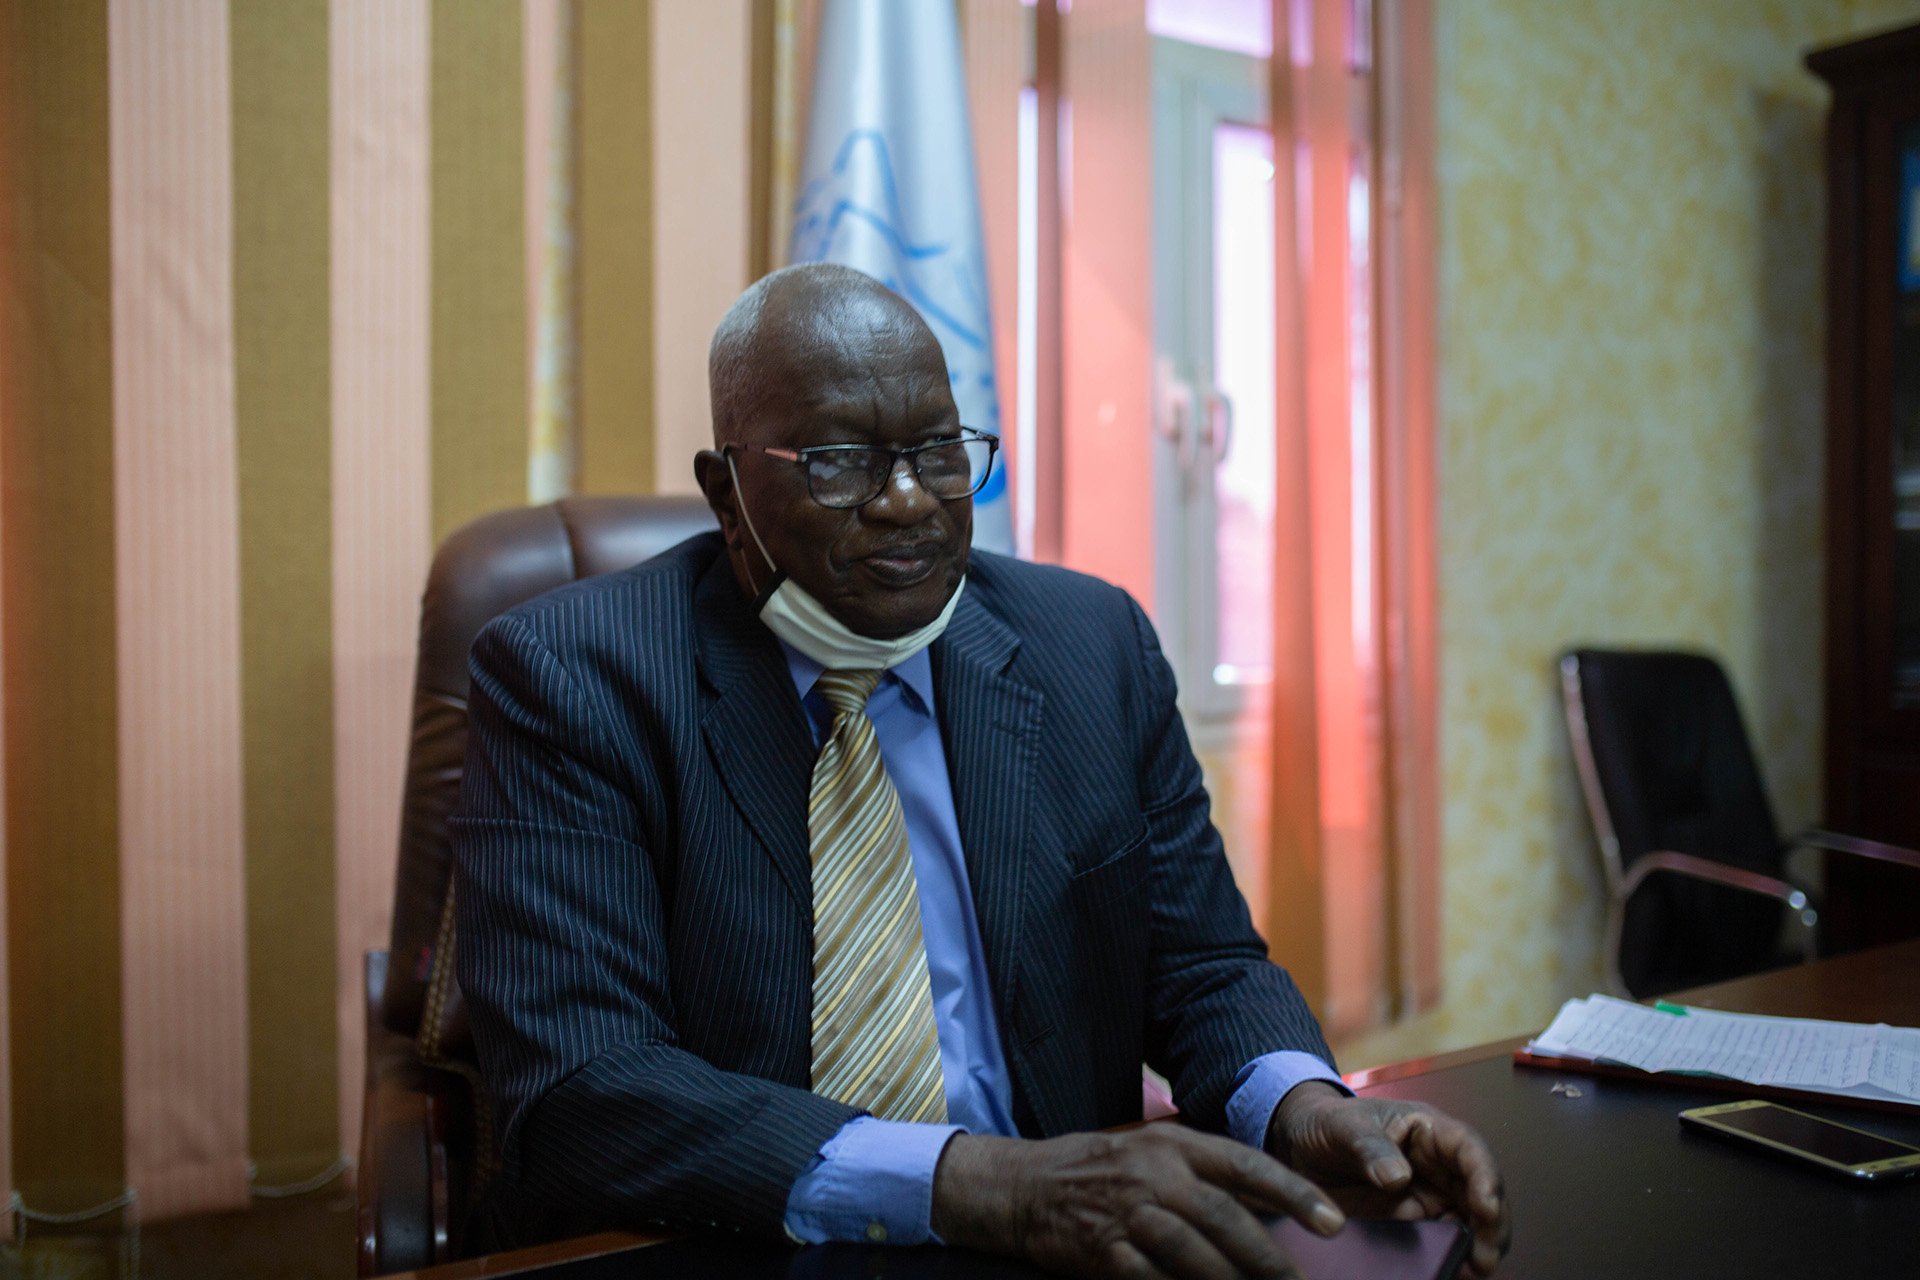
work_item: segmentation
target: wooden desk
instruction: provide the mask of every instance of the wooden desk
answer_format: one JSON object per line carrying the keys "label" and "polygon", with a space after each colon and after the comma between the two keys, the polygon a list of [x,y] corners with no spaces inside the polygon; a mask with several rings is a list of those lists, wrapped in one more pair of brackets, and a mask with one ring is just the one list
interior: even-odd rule
{"label": "wooden desk", "polygon": [[[1498,1274],[1505,1280],[1578,1280],[1585,1277],[1705,1280],[1766,1276],[1825,1277],[1920,1275],[1920,1180],[1865,1188],[1678,1129],[1677,1111],[1727,1098],[1704,1090],[1515,1068],[1509,1059],[1524,1037],[1360,1073],[1352,1081],[1364,1093],[1429,1101],[1477,1125],[1500,1157],[1515,1214],[1515,1246]],[[1032,1280],[1038,1273],[1019,1264],[955,1250],[834,1246],[798,1251],[687,1239],[639,1252],[647,1237],[612,1233],[412,1273],[416,1280],[464,1280],[533,1273],[543,1280],[820,1280],[885,1275],[891,1280]],[[1919,940],[1680,994],[1676,1002],[1748,1012],[1920,1025],[1920,944]],[[1896,1115],[1811,1105],[1811,1111],[1920,1146],[1920,1114]],[[1578,1098],[1552,1092],[1557,1081],[1577,1086]]]}
{"label": "wooden desk", "polygon": [[[1509,1055],[1522,1041],[1511,1041],[1439,1059],[1411,1072],[1396,1067],[1366,1074],[1366,1093],[1428,1101],[1476,1125],[1495,1149],[1506,1177],[1515,1220],[1514,1246],[1499,1275],[1517,1280],[1569,1277],[1883,1277],[1920,1275],[1920,1181],[1863,1187],[1714,1139],[1680,1131],[1676,1115],[1687,1107],[1726,1101],[1730,1095],[1705,1089],[1514,1067]],[[1705,988],[1672,997],[1678,1003],[1767,1014],[1920,1025],[1920,941]],[[1920,1111],[1902,1115],[1808,1103],[1804,1110],[1920,1146]],[[1578,1098],[1552,1092],[1562,1082],[1579,1089]]]}

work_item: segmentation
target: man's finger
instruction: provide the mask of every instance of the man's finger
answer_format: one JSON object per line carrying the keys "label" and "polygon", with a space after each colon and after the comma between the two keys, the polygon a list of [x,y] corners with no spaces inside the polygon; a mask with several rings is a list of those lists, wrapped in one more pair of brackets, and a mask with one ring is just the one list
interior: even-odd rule
{"label": "man's finger", "polygon": [[1238,1200],[1217,1186],[1197,1181],[1171,1195],[1167,1204],[1204,1235],[1215,1248],[1242,1272],[1250,1275],[1273,1276],[1287,1274],[1288,1265],[1284,1251],[1267,1228]]}
{"label": "man's finger", "polygon": [[1412,1180],[1415,1171],[1401,1148],[1409,1130],[1420,1118],[1421,1112],[1397,1112],[1383,1115],[1376,1105],[1356,1101],[1327,1119],[1326,1137],[1336,1148],[1345,1147],[1344,1152],[1329,1152],[1337,1159],[1349,1159],[1365,1180],[1384,1190],[1396,1191]]}
{"label": "man's finger", "polygon": [[1384,1131],[1377,1129],[1359,1134],[1352,1140],[1352,1149],[1368,1180],[1384,1190],[1395,1190],[1411,1182],[1413,1175],[1413,1167],[1398,1145],[1388,1139]]}
{"label": "man's finger", "polygon": [[1491,1275],[1504,1253],[1504,1246],[1476,1236],[1469,1258],[1470,1267],[1475,1274],[1483,1277]]}
{"label": "man's finger", "polygon": [[1475,1273],[1487,1274],[1505,1252],[1511,1237],[1511,1224],[1497,1167],[1490,1150],[1474,1130],[1458,1121],[1443,1117],[1430,1127],[1423,1141],[1417,1141],[1410,1147],[1415,1155],[1432,1161],[1436,1180],[1455,1188],[1460,1202],[1453,1207],[1466,1218],[1474,1236],[1472,1262]]}
{"label": "man's finger", "polygon": [[1296,1275],[1276,1247],[1269,1258],[1243,1270],[1188,1220],[1158,1204],[1141,1204],[1129,1214],[1126,1224],[1129,1240],[1160,1271],[1177,1280],[1239,1280],[1244,1275],[1253,1275],[1265,1280],[1288,1280]]}
{"label": "man's finger", "polygon": [[1363,1182],[1336,1189],[1333,1194],[1349,1218],[1391,1218],[1401,1220],[1414,1220],[1437,1217],[1448,1209],[1446,1198],[1440,1192],[1417,1183],[1398,1192],[1386,1192]]}
{"label": "man's finger", "polygon": [[1499,1216],[1504,1200],[1504,1195],[1499,1176],[1492,1168],[1474,1170],[1469,1176],[1469,1199],[1476,1216],[1491,1218]]}
{"label": "man's finger", "polygon": [[1118,1240],[1110,1246],[1103,1264],[1103,1274],[1122,1280],[1167,1280],[1167,1275],[1132,1244],[1125,1240]]}
{"label": "man's finger", "polygon": [[1320,1235],[1332,1235],[1343,1226],[1346,1218],[1331,1198],[1316,1184],[1263,1153],[1225,1139],[1210,1138],[1189,1150],[1189,1162],[1202,1179],[1222,1188],[1257,1210],[1288,1215]]}
{"label": "man's finger", "polygon": [[1444,1117],[1427,1127],[1426,1132],[1409,1148],[1415,1157],[1431,1162],[1432,1176],[1461,1191],[1462,1207],[1477,1220],[1491,1222],[1502,1216],[1504,1200],[1497,1164],[1490,1150],[1475,1131],[1463,1123]]}
{"label": "man's finger", "polygon": [[1504,1187],[1494,1177],[1487,1210],[1484,1214],[1476,1207],[1475,1213],[1473,1262],[1476,1271],[1482,1275],[1489,1274],[1510,1246],[1512,1234],[1512,1218],[1504,1194]]}
{"label": "man's finger", "polygon": [[1407,1193],[1402,1203],[1414,1206],[1417,1210],[1417,1216],[1426,1219],[1438,1219],[1448,1215],[1454,1208],[1445,1192],[1438,1188],[1416,1184]]}

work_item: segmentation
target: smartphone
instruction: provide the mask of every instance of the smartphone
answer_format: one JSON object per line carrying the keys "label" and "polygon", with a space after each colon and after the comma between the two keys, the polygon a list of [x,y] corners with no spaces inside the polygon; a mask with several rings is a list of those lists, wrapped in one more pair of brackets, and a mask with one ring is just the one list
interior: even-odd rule
{"label": "smartphone", "polygon": [[1767,1101],[1751,1100],[1688,1109],[1679,1113],[1682,1126],[1749,1142],[1835,1173],[1863,1180],[1896,1179],[1920,1173],[1920,1148]]}

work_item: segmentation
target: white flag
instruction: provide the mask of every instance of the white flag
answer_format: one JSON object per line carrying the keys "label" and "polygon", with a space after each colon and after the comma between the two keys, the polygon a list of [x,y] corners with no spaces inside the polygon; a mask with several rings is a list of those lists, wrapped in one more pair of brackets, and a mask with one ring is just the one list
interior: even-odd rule
{"label": "white flag", "polygon": [[[791,245],[792,262],[829,261],[854,267],[878,279],[914,304],[940,340],[962,425],[998,434],[1001,430],[986,272],[965,84],[954,0],[825,0],[821,13],[811,112]],[[991,551],[1013,552],[1010,510],[1003,458],[975,500],[975,544]]]}

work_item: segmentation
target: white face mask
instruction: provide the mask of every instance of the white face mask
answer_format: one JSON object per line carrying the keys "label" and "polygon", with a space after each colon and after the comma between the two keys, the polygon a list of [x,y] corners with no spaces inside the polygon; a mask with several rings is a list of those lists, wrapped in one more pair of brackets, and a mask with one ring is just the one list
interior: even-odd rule
{"label": "white face mask", "polygon": [[726,454],[733,480],[736,505],[759,551],[777,583],[760,606],[760,619],[782,640],[829,670],[885,669],[897,665],[931,645],[943,633],[955,611],[966,583],[963,576],[939,615],[923,626],[895,639],[879,639],[857,633],[840,621],[816,598],[777,567],[759,537],[743,500],[731,453]]}

